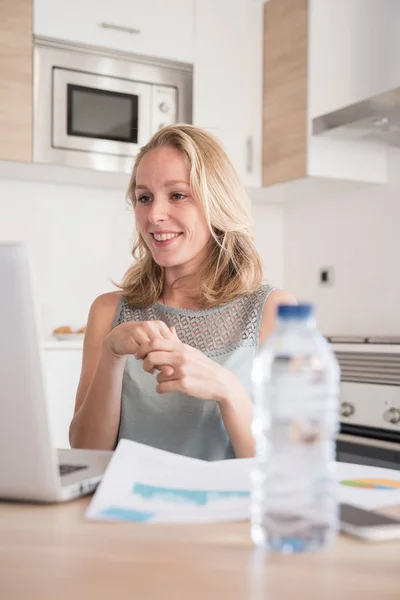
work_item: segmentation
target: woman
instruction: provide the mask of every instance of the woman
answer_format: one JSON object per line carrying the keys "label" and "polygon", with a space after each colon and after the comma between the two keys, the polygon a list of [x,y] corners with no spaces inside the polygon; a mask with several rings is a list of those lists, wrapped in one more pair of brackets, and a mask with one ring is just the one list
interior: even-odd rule
{"label": "woman", "polygon": [[127,194],[134,207],[138,236],[133,251],[135,262],[125,275],[120,291],[103,294],[95,300],[90,310],[84,344],[82,371],[76,399],[75,413],[70,428],[71,447],[113,449],[120,438],[126,438],[185,455],[208,460],[252,456],[250,381],[251,364],[258,347],[273,329],[277,304],[295,302],[290,293],[261,284],[262,272],[261,261],[253,243],[251,219],[248,199],[228,158],[217,141],[205,131],[190,125],[173,125],[160,130],[138,154]]}

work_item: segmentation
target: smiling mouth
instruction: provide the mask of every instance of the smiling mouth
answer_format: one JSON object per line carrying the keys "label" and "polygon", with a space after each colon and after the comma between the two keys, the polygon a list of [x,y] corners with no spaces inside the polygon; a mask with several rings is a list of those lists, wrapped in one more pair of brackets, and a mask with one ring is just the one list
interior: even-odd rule
{"label": "smiling mouth", "polygon": [[170,233],[153,233],[155,232],[151,233],[151,234],[156,242],[166,242],[175,239],[181,235],[182,235],[182,232]]}

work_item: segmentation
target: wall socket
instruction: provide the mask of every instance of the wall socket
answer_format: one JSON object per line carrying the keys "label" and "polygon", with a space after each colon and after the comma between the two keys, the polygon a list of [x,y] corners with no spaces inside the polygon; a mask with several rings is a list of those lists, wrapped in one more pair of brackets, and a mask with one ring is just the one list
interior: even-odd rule
{"label": "wall socket", "polygon": [[319,271],[319,285],[325,287],[329,287],[334,285],[334,269],[331,265],[330,267],[322,267]]}

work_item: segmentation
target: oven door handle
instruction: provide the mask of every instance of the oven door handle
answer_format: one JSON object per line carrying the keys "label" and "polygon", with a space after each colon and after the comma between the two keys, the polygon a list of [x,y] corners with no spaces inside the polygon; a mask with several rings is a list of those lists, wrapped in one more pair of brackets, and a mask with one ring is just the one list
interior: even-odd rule
{"label": "oven door handle", "polygon": [[345,442],[363,446],[374,447],[383,449],[388,450],[396,451],[400,451],[400,444],[395,442],[391,442],[383,440],[379,440],[371,438],[364,437],[346,434],[340,433],[337,437],[337,442]]}

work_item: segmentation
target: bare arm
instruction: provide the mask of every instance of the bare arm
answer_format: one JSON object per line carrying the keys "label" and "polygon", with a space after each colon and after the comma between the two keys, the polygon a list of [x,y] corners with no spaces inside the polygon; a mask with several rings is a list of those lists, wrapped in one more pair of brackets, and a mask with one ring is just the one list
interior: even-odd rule
{"label": "bare arm", "polygon": [[121,394],[123,373],[126,357],[113,355],[104,348],[104,339],[111,330],[120,297],[119,293],[109,293],[98,297],[93,303],[90,309],[84,343],[82,369],[76,397],[74,416],[70,425],[69,436],[71,447],[76,448],[107,449],[115,449],[120,419]]}
{"label": "bare arm", "polygon": [[[252,415],[252,403],[249,395],[238,379],[230,373],[226,378],[225,386],[224,387],[225,391],[222,395],[219,404],[222,417],[237,458],[245,458],[254,456],[254,442],[251,431]],[[260,331],[260,346],[272,332],[275,326],[277,308],[279,304],[297,304],[295,298],[289,293],[283,290],[274,290],[267,299],[265,304]]]}
{"label": "bare arm", "polygon": [[[173,340],[174,336],[165,323],[160,321],[148,321],[144,322],[132,321],[120,324],[113,329],[112,326],[120,297],[119,293],[114,292],[97,297],[90,310],[84,345],[82,371],[77,393],[74,416],[70,426],[70,442],[72,447],[114,450],[117,441],[121,412],[121,399],[123,375],[127,356],[135,353],[141,344],[146,343],[158,338]],[[168,367],[163,371],[168,373]]]}

